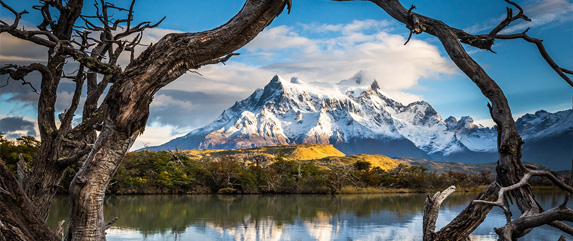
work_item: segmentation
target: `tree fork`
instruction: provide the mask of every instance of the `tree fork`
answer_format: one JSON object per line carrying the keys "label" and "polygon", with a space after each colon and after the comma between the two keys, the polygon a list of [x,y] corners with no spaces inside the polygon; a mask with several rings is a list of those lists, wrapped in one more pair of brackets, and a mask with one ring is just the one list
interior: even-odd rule
{"label": "tree fork", "polygon": [[[418,27],[424,31],[438,38],[453,62],[475,83],[485,97],[491,101],[490,110],[492,118],[498,127],[498,149],[499,157],[497,169],[497,181],[504,186],[509,186],[518,182],[524,174],[525,169],[521,161],[521,147],[522,141],[517,131],[508,102],[503,92],[494,80],[490,78],[480,65],[471,58],[460,43],[459,39],[478,38],[462,31],[451,27],[440,21],[414,13],[404,8],[398,0],[369,0],[380,7],[395,19],[409,26],[412,18],[416,18]],[[454,239],[459,240],[467,239],[469,234],[479,226],[491,208],[489,205],[472,203],[451,222],[435,234],[434,240]],[[535,200],[532,192],[528,185],[511,192],[522,213],[529,214],[534,214],[542,211],[540,207]],[[496,197],[494,189],[489,187],[480,193],[478,199],[493,201]],[[510,22],[505,21],[493,30],[486,38],[490,40]],[[509,21],[524,17],[521,10],[517,17],[512,17]],[[512,16],[509,10],[507,15]]]}
{"label": "tree fork", "polygon": [[103,201],[108,184],[126,153],[145,128],[153,95],[160,89],[177,78],[190,69],[196,69],[205,64],[218,62],[222,57],[227,56],[250,41],[267,26],[277,16],[282,12],[285,6],[290,7],[290,1],[281,0],[247,0],[240,12],[224,25],[215,29],[199,33],[168,34],[156,44],[146,49],[139,57],[129,64],[122,74],[114,77],[112,86],[102,104],[104,115],[103,127],[90,153],[70,185],[70,225],[65,240],[105,240],[105,232],[106,226],[103,215]]}

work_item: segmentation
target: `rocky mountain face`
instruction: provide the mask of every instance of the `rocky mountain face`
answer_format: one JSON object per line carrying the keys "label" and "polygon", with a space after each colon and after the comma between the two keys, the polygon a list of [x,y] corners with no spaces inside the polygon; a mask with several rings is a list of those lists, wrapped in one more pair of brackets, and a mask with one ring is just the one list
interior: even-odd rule
{"label": "rocky mountain face", "polygon": [[[335,84],[321,83],[306,83],[293,77],[289,82],[276,75],[263,89],[258,89],[246,99],[235,103],[232,107],[226,110],[213,123],[149,150],[182,149],[224,149],[247,148],[276,144],[296,144],[307,143],[330,144],[347,154],[382,154],[388,156],[407,156],[415,158],[468,162],[491,162],[497,160],[496,145],[497,132],[492,128],[488,128],[475,123],[471,117],[449,117],[444,120],[428,102],[420,101],[405,105],[388,98],[381,90],[376,80],[367,78],[362,71],[353,77]],[[545,165],[558,170],[569,168],[571,164],[562,164],[568,156],[570,163],[573,141],[573,110],[559,112],[554,114],[542,111],[524,116],[517,121],[518,129],[525,139],[524,154],[533,153],[533,160],[528,161],[543,164],[552,157],[556,165]],[[559,143],[566,149],[560,150],[552,150]],[[547,158],[546,153],[556,153]],[[539,148],[545,150],[542,154]]]}
{"label": "rocky mountain face", "polygon": [[573,163],[573,110],[569,110],[551,113],[542,110],[532,114],[527,114],[523,116],[516,121],[517,130],[522,136],[524,143],[522,147],[523,161],[541,164],[557,171],[562,170],[571,170]]}

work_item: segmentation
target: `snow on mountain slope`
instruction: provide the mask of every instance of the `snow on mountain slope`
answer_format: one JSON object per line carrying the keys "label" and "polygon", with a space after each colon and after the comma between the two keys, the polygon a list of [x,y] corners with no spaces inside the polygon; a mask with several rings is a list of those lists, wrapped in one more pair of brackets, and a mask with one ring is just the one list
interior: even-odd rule
{"label": "snow on mountain slope", "polygon": [[[351,78],[335,84],[323,83],[307,83],[295,78],[288,81],[276,75],[263,89],[258,89],[246,99],[235,103],[232,107],[224,111],[218,119],[205,127],[195,130],[184,136],[158,147],[160,149],[177,148],[241,148],[273,144],[316,143],[342,144],[354,140],[366,139],[387,141],[398,140],[412,144],[427,154],[437,153],[448,154],[464,148],[472,150],[473,146],[467,146],[466,143],[478,142],[480,132],[472,132],[470,127],[476,126],[472,121],[466,124],[468,118],[458,121],[454,118],[447,124],[427,102],[416,102],[406,106],[387,97],[380,89],[378,83],[361,71]],[[480,144],[475,150],[482,151],[491,151],[495,149],[495,145]],[[474,138],[466,133],[474,134]]]}
{"label": "snow on mountain slope", "polygon": [[516,125],[519,133],[521,134],[523,139],[536,139],[541,137],[554,135],[562,133],[568,131],[573,130],[573,110],[569,110],[561,111],[554,113],[550,113],[544,110],[540,110],[533,114],[527,114],[523,116],[516,121]]}
{"label": "snow on mountain slope", "polygon": [[[179,148],[184,149],[210,148],[215,149],[246,148],[275,144],[289,144],[310,143],[331,144],[347,154],[368,153],[377,153],[393,156],[408,156],[420,158],[431,158],[437,160],[464,159],[471,155],[474,161],[495,158],[497,132],[492,128],[487,128],[475,123],[471,117],[454,118],[450,117],[444,120],[428,102],[420,101],[404,105],[389,98],[381,89],[377,81],[361,70],[352,78],[335,83],[327,83],[307,82],[294,78],[289,81],[275,75],[263,89],[256,89],[253,94],[244,100],[236,102],[232,107],[226,110],[211,124],[157,147],[149,148],[155,150]],[[524,139],[539,138],[571,128],[573,121],[572,111],[559,112],[554,114],[541,111],[531,115],[526,115],[517,121],[518,129],[522,132]]]}

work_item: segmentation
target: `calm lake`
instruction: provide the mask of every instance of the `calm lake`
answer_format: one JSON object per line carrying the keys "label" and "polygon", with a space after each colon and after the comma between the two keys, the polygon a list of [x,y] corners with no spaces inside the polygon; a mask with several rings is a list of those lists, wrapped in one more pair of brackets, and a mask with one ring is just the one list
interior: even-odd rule
{"label": "calm lake", "polygon": [[[108,230],[107,240],[273,240],[422,240],[422,212],[425,194],[361,194],[359,195],[254,195],[195,195],[113,196],[106,198],[104,211],[106,219],[119,218],[112,228]],[[477,194],[453,193],[442,206],[437,225],[439,229],[457,215]],[[473,234],[471,240],[497,240],[493,228],[503,226],[505,218],[501,210],[496,206],[485,221]],[[67,217],[68,211],[68,200],[64,197],[59,197],[54,200],[49,221],[50,226]],[[557,240],[562,232],[547,226],[536,229],[522,240]],[[538,200],[544,208],[560,204],[564,199],[563,194],[548,192],[538,194]],[[518,210],[513,210],[514,216],[519,214]],[[568,240],[573,240],[572,236],[566,236]]]}

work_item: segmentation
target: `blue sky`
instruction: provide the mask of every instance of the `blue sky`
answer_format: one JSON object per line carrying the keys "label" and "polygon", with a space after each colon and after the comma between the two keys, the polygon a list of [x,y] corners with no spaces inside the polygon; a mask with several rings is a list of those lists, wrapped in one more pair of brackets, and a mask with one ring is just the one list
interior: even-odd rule
{"label": "blue sky", "polygon": [[[238,51],[241,55],[233,58],[225,65],[214,65],[198,69],[202,75],[188,74],[171,84],[156,95],[146,133],[140,137],[135,147],[140,147],[145,143],[152,145],[160,144],[210,122],[236,101],[244,99],[257,88],[262,88],[276,73],[285,78],[298,77],[306,81],[335,82],[349,78],[362,69],[381,83],[382,89],[392,98],[404,103],[422,99],[433,105],[443,118],[450,116],[470,116],[484,124],[490,124],[486,98],[482,96],[477,87],[453,65],[435,38],[426,34],[416,35],[407,46],[402,46],[409,31],[371,2],[336,2],[324,0],[293,0],[293,7],[290,15],[285,12],[252,42]],[[504,90],[516,117],[542,109],[556,111],[571,108],[573,89],[546,64],[533,45],[522,40],[497,40],[494,48],[496,54],[468,47],[467,49]],[[164,34],[175,31],[193,32],[211,29],[224,23],[242,8],[243,1],[219,0],[160,1],[138,0],[135,6],[135,21],[166,19],[159,27],[148,32],[143,42],[155,42]],[[517,0],[533,22],[517,21],[508,28],[508,33],[521,32],[530,26],[530,36],[543,39],[549,54],[563,67],[573,70],[573,2],[569,0]],[[503,19],[507,5],[503,0],[471,1],[442,0],[438,1],[401,1],[405,6],[416,5],[416,12],[439,19],[452,26],[477,34],[486,33]],[[37,95],[22,87],[13,82],[9,87],[0,89],[0,132],[28,133],[36,118],[34,104]],[[46,56],[45,50],[14,41],[3,34],[0,38],[0,63],[40,61]],[[32,13],[24,18],[24,25],[33,26],[39,22],[38,14],[30,7],[36,1],[5,1],[17,9],[26,9]],[[58,107],[62,111],[72,92],[64,86],[61,91]],[[10,117],[11,124],[19,117],[24,124],[18,125],[2,124],[2,118]],[[129,6],[129,0],[113,1],[118,6]],[[11,15],[2,9],[0,13],[1,19]],[[6,77],[0,77],[0,85],[6,82]]]}

